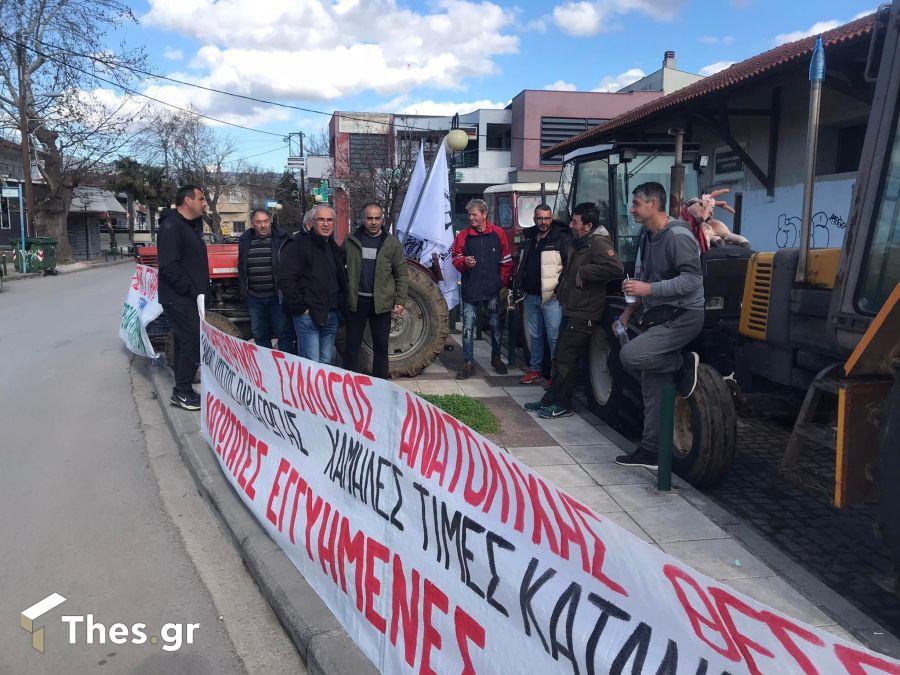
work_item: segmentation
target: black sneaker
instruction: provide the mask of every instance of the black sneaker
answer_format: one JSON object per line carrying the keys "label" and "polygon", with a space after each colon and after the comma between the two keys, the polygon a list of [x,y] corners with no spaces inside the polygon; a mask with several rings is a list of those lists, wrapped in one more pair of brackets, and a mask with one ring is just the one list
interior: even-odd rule
{"label": "black sneaker", "polygon": [[537,401],[529,402],[524,405],[524,409],[529,412],[539,412],[549,407],[543,403],[541,399]]}
{"label": "black sneaker", "polygon": [[641,447],[637,447],[632,453],[618,456],[616,458],[615,463],[619,465],[633,467],[641,467],[655,470],[658,469],[658,455],[648,451]]}
{"label": "black sneaker", "polygon": [[170,398],[170,404],[188,411],[197,411],[201,409],[201,400],[199,394],[192,390],[190,393],[186,394],[174,392]]}
{"label": "black sneaker", "polygon": [[505,375],[508,371],[507,366],[503,362],[500,356],[492,356],[491,364],[496,373],[501,375]]}
{"label": "black sneaker", "polygon": [[538,412],[539,417],[547,419],[553,419],[572,416],[575,412],[570,408],[555,403],[540,409]]}
{"label": "black sneaker", "polygon": [[699,355],[695,352],[687,352],[683,354],[683,365],[676,375],[676,388],[678,393],[685,399],[690,398],[694,393],[697,383],[699,360]]}

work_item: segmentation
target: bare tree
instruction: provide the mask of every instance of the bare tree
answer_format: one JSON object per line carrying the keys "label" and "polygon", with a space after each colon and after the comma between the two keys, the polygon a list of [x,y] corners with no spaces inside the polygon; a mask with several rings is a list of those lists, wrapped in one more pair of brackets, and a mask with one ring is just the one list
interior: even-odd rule
{"label": "bare tree", "polygon": [[220,134],[204,123],[202,118],[190,112],[177,112],[158,113],[148,126],[147,132],[139,145],[139,153],[146,163],[162,166],[164,174],[169,178],[172,185],[195,184],[203,190],[209,209],[204,218],[212,233],[221,234],[221,217],[218,209],[221,199],[233,188],[237,187],[231,159],[237,148],[235,141],[229,136]]}
{"label": "bare tree", "polygon": [[121,47],[109,52],[97,52],[97,45],[103,44],[107,32],[135,19],[127,2],[120,0],[0,0],[0,124],[8,137],[20,137],[20,122],[24,116],[28,135],[34,140],[36,154],[27,161],[38,169],[45,185],[33,195],[35,211],[31,216],[38,232],[58,238],[58,256],[65,260],[72,256],[67,234],[67,217],[74,190],[81,177],[115,155],[126,145],[135,118],[141,115],[127,98],[111,103],[94,95],[96,88],[110,85],[125,85],[134,78],[131,67],[143,67],[143,53]]}

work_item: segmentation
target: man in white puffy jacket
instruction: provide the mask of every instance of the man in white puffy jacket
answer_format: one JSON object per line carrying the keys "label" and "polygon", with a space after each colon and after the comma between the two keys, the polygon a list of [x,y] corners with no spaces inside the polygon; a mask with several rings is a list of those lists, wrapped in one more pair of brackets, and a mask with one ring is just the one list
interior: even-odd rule
{"label": "man in white puffy jacket", "polygon": [[572,238],[568,228],[554,227],[551,207],[544,204],[535,207],[534,216],[535,227],[526,231],[517,272],[514,290],[519,294],[524,294],[523,307],[530,339],[530,369],[519,381],[525,385],[540,380],[546,342],[549,346],[550,358],[554,355],[562,317],[560,304],[555,294],[560,275]]}

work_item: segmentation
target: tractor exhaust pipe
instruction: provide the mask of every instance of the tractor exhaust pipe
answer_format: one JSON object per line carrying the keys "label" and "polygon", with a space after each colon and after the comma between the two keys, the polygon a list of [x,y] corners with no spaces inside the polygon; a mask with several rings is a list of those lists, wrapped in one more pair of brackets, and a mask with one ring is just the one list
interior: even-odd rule
{"label": "tractor exhaust pipe", "polygon": [[823,44],[819,36],[811,59],[809,72],[810,88],[810,99],[805,167],[804,197],[803,196],[799,258],[795,278],[795,283],[804,284],[807,280],[808,255],[811,241],[811,223],[813,203],[821,94],[825,71],[825,60]]}

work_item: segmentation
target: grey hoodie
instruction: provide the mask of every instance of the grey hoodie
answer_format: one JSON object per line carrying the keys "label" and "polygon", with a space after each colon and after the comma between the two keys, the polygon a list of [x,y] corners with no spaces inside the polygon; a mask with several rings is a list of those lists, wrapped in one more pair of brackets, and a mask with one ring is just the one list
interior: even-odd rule
{"label": "grey hoodie", "polygon": [[651,283],[652,295],[643,297],[642,301],[645,310],[655,306],[666,305],[702,310],[705,306],[704,290],[700,259],[700,251],[698,243],[688,224],[682,221],[670,218],[666,226],[654,235],[648,232],[642,237],[641,250],[641,267],[638,279]]}

